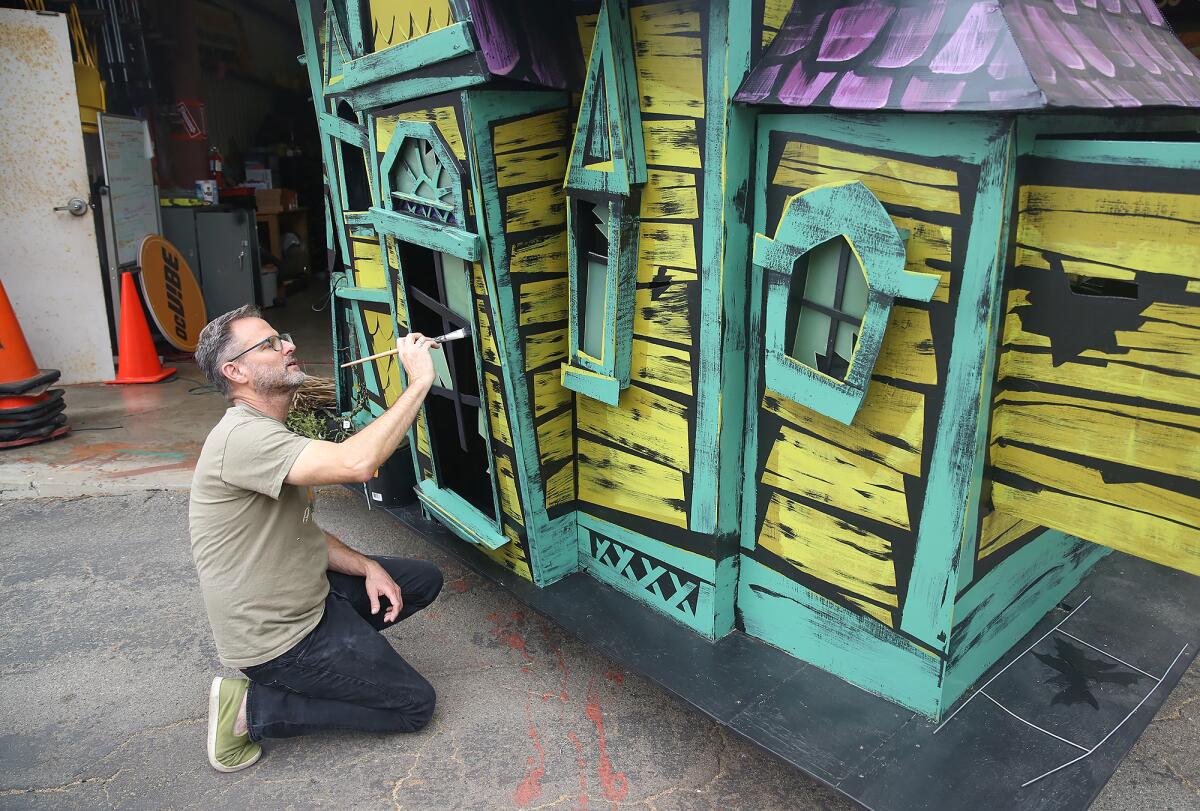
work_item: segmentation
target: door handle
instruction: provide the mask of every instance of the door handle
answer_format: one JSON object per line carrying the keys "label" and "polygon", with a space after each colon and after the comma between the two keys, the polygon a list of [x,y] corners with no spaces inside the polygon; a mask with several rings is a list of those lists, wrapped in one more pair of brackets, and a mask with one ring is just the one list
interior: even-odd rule
{"label": "door handle", "polygon": [[65,206],[58,206],[53,208],[53,211],[66,211],[75,217],[83,216],[89,208],[88,204],[81,198],[71,198]]}

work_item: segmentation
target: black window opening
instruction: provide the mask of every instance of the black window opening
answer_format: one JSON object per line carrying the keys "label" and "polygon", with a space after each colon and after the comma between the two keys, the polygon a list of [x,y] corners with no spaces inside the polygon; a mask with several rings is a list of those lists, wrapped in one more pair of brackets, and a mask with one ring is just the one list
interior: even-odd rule
{"label": "black window opening", "polygon": [[[371,190],[368,177],[365,150],[340,139],[336,139],[340,149],[343,179],[346,195],[344,203],[347,211],[365,211],[371,207]],[[338,105],[338,117],[343,120],[358,127],[359,123],[349,104],[343,100]]]}
{"label": "black window opening", "polygon": [[597,204],[586,200],[574,200],[573,228],[576,246],[577,268],[576,288],[577,302],[576,320],[579,350],[598,361],[604,360],[604,343],[606,328],[606,305],[608,282],[610,245],[608,241],[610,209],[606,203]]}
{"label": "black window opening", "polygon": [[338,409],[343,414],[350,414],[354,409],[364,385],[365,366],[361,364],[341,369],[339,364],[356,359],[361,356],[358,349],[353,309],[349,301],[334,297],[333,302],[335,313],[334,325],[336,333],[336,344],[338,356],[338,373],[341,377],[338,395]]}
{"label": "black window opening", "polygon": [[866,310],[868,294],[865,274],[848,241],[841,235],[815,247],[797,260],[789,292],[785,339],[791,357],[798,362],[843,382],[846,378]]}
{"label": "black window opening", "polygon": [[[442,486],[454,491],[492,520],[497,520],[492,473],[489,468],[487,411],[480,397],[478,371],[473,338],[445,343],[434,363],[438,376],[425,402],[425,409],[434,459]],[[468,264],[459,259],[408,243],[398,242],[406,289],[411,329],[432,338],[464,328],[473,332],[471,283]]]}
{"label": "black window opening", "polygon": [[1073,273],[1067,273],[1068,282],[1072,292],[1078,295],[1097,297],[1138,299],[1139,295],[1138,285],[1136,282],[1103,277],[1089,276]]}

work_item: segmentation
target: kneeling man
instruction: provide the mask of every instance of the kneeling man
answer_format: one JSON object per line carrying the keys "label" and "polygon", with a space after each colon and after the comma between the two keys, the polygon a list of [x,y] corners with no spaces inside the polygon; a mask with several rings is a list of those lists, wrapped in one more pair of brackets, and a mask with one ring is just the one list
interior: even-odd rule
{"label": "kneeling man", "polygon": [[248,679],[214,678],[210,692],[207,749],[211,766],[226,773],[249,767],[260,758],[260,739],[301,735],[323,729],[351,729],[384,732],[419,730],[431,720],[435,691],[378,632],[430,605],[442,587],[441,571],[426,561],[361,555],[315,524],[311,486],[367,481],[401,443],[435,377],[429,350],[437,344],[416,333],[398,341],[409,384],[398,401],[371,424],[342,443],[311,440],[289,431],[284,424],[295,393],[304,380],[288,335],[279,335],[251,305],[213,319],[202,331],[194,357],[207,378],[232,404],[205,441],[193,478],[189,516],[192,551],[221,663],[241,670]]}

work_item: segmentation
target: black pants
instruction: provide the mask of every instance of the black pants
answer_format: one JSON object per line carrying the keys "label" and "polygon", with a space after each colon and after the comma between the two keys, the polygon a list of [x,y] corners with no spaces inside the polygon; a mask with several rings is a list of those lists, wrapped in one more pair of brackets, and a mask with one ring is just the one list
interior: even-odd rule
{"label": "black pants", "polygon": [[[363,578],[329,571],[330,588],[321,622],[293,648],[269,662],[242,669],[251,682],[247,702],[247,719],[251,740],[305,735],[320,730],[344,729],[379,732],[414,732],[424,727],[432,716],[436,698],[434,688],[396,652],[379,631],[392,624],[383,622],[386,600],[381,601],[379,613],[372,616]],[[443,578],[436,566],[425,561],[387,557],[375,557],[400,587],[403,604],[398,623],[432,603],[442,588]]]}

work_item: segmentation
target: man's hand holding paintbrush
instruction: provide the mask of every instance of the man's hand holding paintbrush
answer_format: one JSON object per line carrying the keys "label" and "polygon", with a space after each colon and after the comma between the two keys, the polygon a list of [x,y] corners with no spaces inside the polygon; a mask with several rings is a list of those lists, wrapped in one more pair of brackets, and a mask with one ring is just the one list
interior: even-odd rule
{"label": "man's hand holding paintbrush", "polygon": [[[400,355],[403,363],[406,343],[409,338],[416,338],[427,342],[424,345],[426,349],[437,349],[444,343],[468,337],[470,333],[469,329],[464,328],[435,338],[426,338],[418,333],[410,333],[398,340],[397,348],[358,359],[341,364],[341,368],[358,365],[373,360],[394,355]],[[404,363],[407,373],[408,364]]]}

